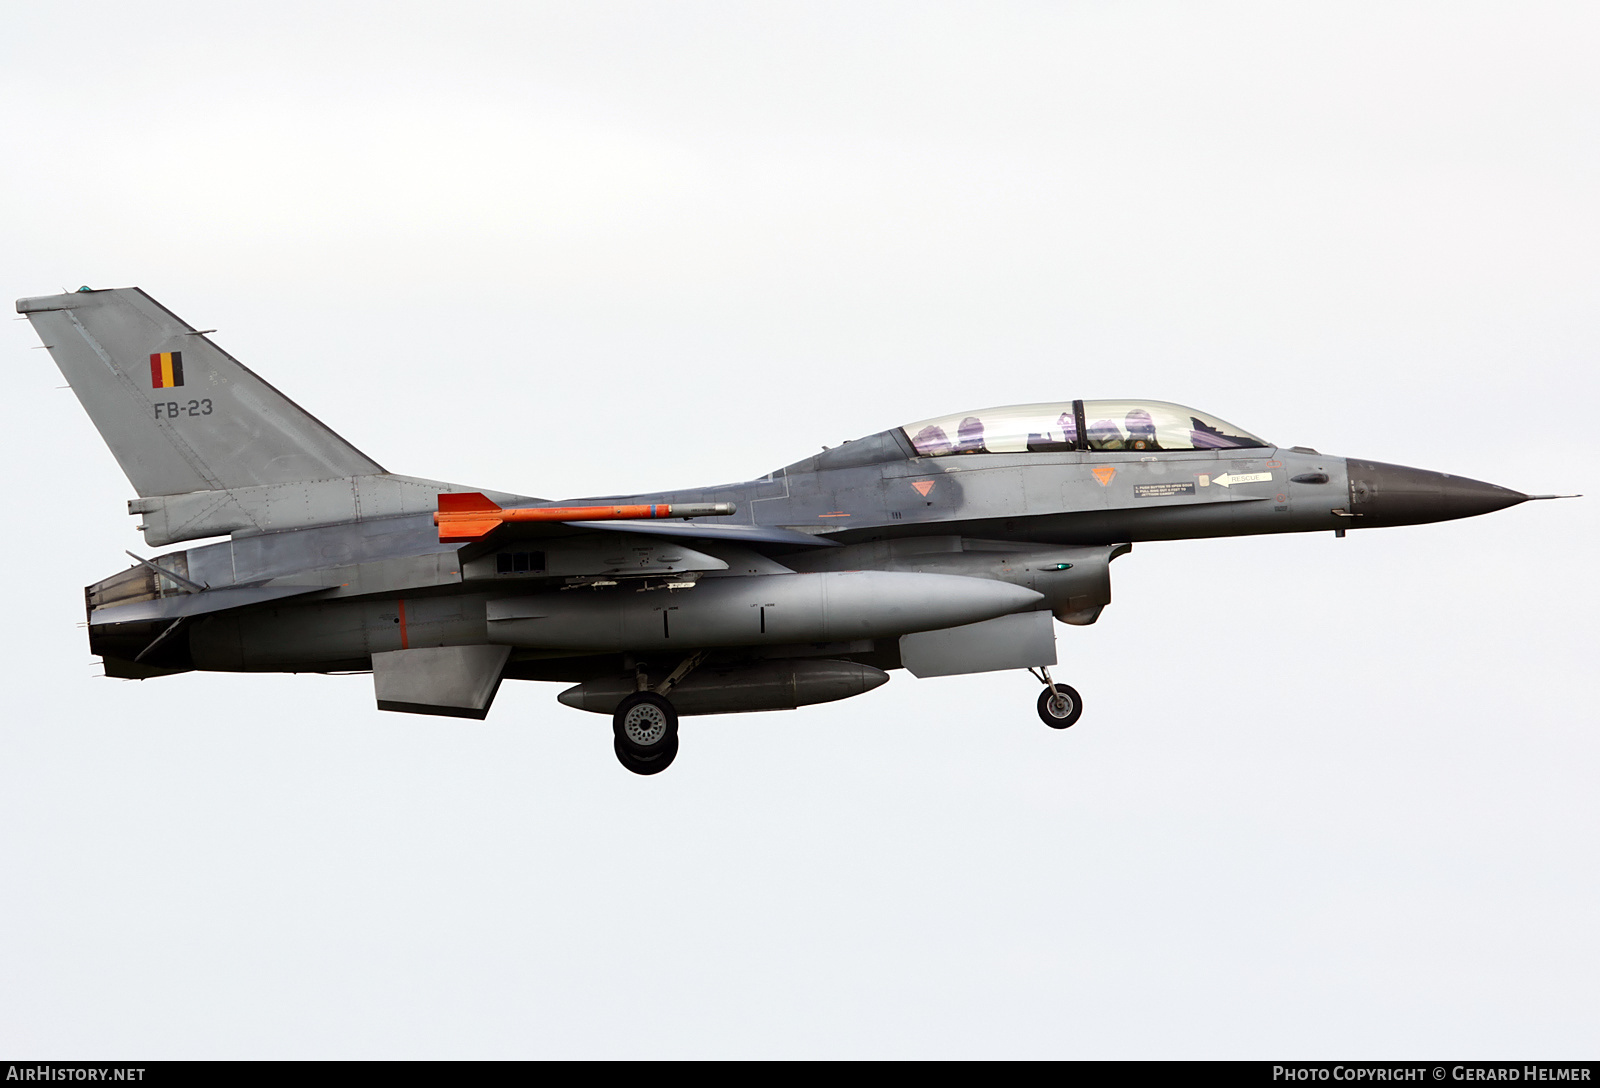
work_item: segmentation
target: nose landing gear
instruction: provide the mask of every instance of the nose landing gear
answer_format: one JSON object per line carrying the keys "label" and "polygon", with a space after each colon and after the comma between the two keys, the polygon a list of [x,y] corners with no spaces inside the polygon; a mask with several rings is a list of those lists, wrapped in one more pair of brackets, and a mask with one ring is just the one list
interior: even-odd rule
{"label": "nose landing gear", "polygon": [[1037,711],[1043,723],[1054,729],[1063,730],[1075,724],[1082,715],[1083,707],[1081,695],[1069,685],[1053,683],[1048,668],[1041,667],[1036,670],[1031,667],[1028,671],[1046,687],[1040,695],[1037,704]]}

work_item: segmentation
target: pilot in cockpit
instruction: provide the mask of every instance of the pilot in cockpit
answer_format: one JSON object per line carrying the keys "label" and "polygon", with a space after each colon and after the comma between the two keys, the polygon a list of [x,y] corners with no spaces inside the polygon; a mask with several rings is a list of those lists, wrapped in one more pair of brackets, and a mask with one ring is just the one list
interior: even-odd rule
{"label": "pilot in cockpit", "polygon": [[977,416],[968,416],[959,423],[955,453],[974,453],[985,452],[984,437],[984,425]]}
{"label": "pilot in cockpit", "polygon": [[1131,450],[1160,450],[1161,446],[1157,443],[1155,425],[1150,413],[1142,409],[1132,409],[1125,417],[1127,436],[1125,448]]}
{"label": "pilot in cockpit", "polygon": [[937,456],[951,451],[952,446],[945,431],[936,424],[930,424],[919,431],[912,439],[913,445],[920,456]]}
{"label": "pilot in cockpit", "polygon": [[1060,414],[1057,421],[1057,427],[1062,431],[1064,443],[1070,446],[1076,446],[1078,436],[1076,419],[1073,412],[1069,411]]}
{"label": "pilot in cockpit", "polygon": [[1125,448],[1122,432],[1112,420],[1099,420],[1089,425],[1087,434],[1089,450],[1121,450]]}

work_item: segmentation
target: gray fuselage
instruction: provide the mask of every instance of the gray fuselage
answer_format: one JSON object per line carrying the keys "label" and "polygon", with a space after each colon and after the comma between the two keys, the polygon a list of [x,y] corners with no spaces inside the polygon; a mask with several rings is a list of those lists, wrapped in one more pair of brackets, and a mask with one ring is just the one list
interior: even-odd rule
{"label": "gray fuselage", "polygon": [[[478,545],[441,545],[430,516],[414,514],[248,535],[163,556],[157,563],[211,589],[286,595],[193,618],[184,634],[133,665],[131,659],[174,614],[154,599],[148,623],[94,624],[94,650],[143,674],[192,668],[235,671],[365,671],[375,653],[427,646],[498,644],[514,647],[507,676],[572,681],[615,675],[644,661],[705,649],[727,660],[820,656],[897,668],[896,636],[964,624],[1019,611],[1048,610],[1065,622],[1090,623],[1110,599],[1108,563],[1136,541],[1331,530],[1454,518],[1522,501],[1521,493],[1452,477],[1291,449],[981,453],[920,457],[897,429],[845,444],[745,484],[570,502],[732,503],[734,516],[672,526],[542,527],[531,536],[509,525]],[[707,541],[694,536],[703,523],[790,531],[785,541]],[[828,584],[823,574],[862,571],[870,577]]]}

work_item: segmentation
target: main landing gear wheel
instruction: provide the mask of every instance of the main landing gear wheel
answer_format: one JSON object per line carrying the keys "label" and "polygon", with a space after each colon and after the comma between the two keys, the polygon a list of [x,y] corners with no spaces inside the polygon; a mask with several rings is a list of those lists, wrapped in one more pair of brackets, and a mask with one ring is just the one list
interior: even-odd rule
{"label": "main landing gear wheel", "polygon": [[666,748],[654,756],[639,756],[630,751],[619,737],[614,742],[614,751],[619,762],[628,770],[639,775],[654,775],[664,770],[673,762],[678,750],[678,741],[675,734]]}
{"label": "main landing gear wheel", "polygon": [[1054,684],[1040,693],[1037,706],[1039,716],[1044,723],[1054,729],[1066,729],[1075,724],[1082,715],[1083,705],[1079,693],[1073,688],[1064,684]]}
{"label": "main landing gear wheel", "polygon": [[678,716],[670,702],[662,696],[651,692],[639,692],[622,699],[613,715],[614,746],[618,757],[629,770],[642,774],[657,773],[671,763],[678,749]]}

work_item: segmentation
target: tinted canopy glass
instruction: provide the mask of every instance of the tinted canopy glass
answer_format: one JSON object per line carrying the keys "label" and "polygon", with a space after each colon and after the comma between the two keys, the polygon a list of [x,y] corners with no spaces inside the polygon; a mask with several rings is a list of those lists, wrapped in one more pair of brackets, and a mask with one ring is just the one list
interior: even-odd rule
{"label": "tinted canopy glass", "polygon": [[1095,401],[1042,403],[991,408],[929,419],[902,428],[920,456],[984,453],[1051,452],[1081,449],[1112,451],[1157,451],[1264,448],[1268,442],[1206,413],[1165,401]]}

